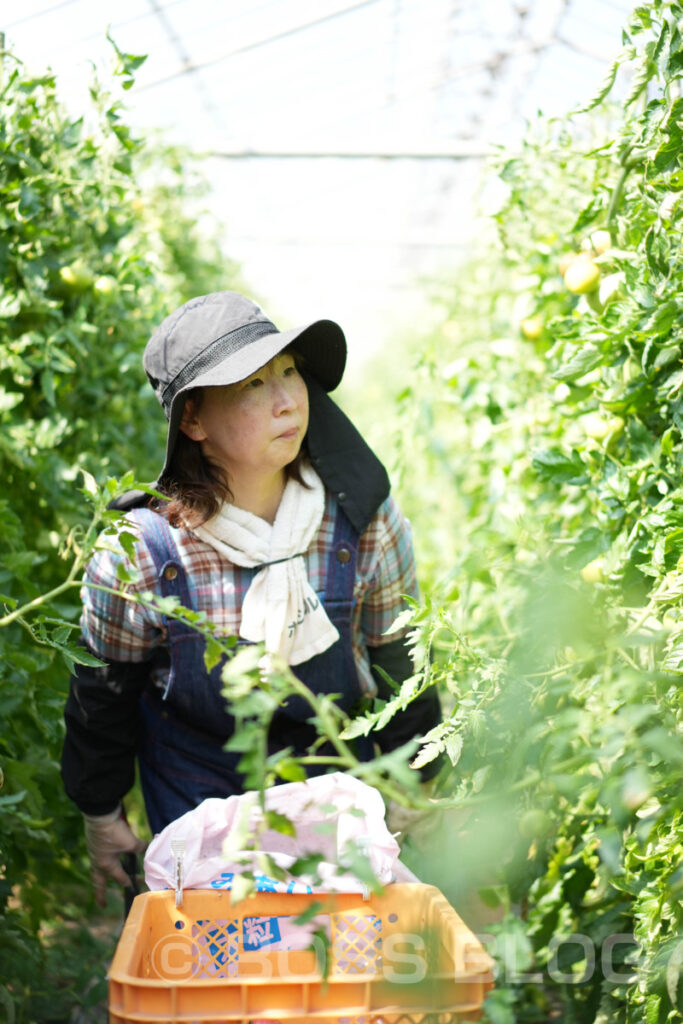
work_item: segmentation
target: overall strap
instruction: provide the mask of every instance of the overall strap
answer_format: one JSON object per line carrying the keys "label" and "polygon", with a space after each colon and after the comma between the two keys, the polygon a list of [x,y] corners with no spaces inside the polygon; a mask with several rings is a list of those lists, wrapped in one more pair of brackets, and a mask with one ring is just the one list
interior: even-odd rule
{"label": "overall strap", "polygon": [[359,538],[359,534],[340,504],[338,504],[333,539],[328,559],[325,595],[325,602],[353,602]]}
{"label": "overall strap", "polygon": [[[192,593],[187,574],[184,569],[173,534],[174,532],[164,516],[150,509],[132,509],[126,517],[138,526],[155,565],[161,597],[176,596],[183,607],[196,610],[196,603]],[[164,617],[164,621],[170,630],[181,625]]]}

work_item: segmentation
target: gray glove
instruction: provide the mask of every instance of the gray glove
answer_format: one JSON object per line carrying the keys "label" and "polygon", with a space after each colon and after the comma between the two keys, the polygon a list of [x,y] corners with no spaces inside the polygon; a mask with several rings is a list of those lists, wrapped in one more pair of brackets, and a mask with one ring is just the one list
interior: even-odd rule
{"label": "gray glove", "polygon": [[401,847],[408,838],[415,846],[422,847],[427,846],[435,830],[440,824],[442,813],[438,806],[437,801],[432,801],[433,779],[426,783],[422,783],[420,787],[422,797],[427,799],[435,805],[430,808],[417,808],[405,807],[392,800],[386,801],[386,808],[385,821],[389,832],[396,837]]}
{"label": "gray glove", "polygon": [[120,858],[122,854],[131,852],[137,854],[142,853],[146,847],[145,841],[136,837],[130,828],[120,805],[116,810],[106,815],[100,816],[83,815],[85,826],[85,838],[91,865],[91,871],[96,901],[99,906],[104,906],[106,902],[107,875],[124,887],[132,885],[131,880],[121,865]]}

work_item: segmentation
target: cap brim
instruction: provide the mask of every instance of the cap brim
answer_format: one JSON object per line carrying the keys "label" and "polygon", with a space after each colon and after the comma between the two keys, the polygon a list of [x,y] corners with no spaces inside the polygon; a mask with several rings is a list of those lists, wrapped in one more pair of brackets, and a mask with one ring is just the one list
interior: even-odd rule
{"label": "cap brim", "polygon": [[175,396],[170,410],[165,461],[161,476],[167,472],[182,420],[187,392],[199,387],[220,386],[232,384],[249,377],[291,344],[303,356],[305,368],[320,384],[326,392],[334,390],[341,381],[345,367],[347,350],[345,336],[340,326],[331,320],[317,320],[300,327],[280,332],[276,331],[253,341],[195,378]]}

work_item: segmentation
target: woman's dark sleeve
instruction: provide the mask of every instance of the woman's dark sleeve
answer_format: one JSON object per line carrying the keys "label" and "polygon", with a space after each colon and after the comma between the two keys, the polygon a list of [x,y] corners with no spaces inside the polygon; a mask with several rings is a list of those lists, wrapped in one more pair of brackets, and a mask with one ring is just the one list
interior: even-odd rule
{"label": "woman's dark sleeve", "polygon": [[[436,688],[432,686],[414,700],[404,709],[396,713],[383,729],[373,735],[381,751],[386,754],[415,738],[419,738],[442,721],[441,709]],[[372,672],[377,688],[377,696],[384,701],[394,697],[394,692],[378,669],[382,670],[398,685],[415,673],[410,650],[403,638],[378,646],[368,648]],[[419,769],[422,781],[427,781],[437,774],[441,766],[442,760],[438,758]]]}
{"label": "woman's dark sleeve", "polygon": [[98,667],[78,665],[70,680],[70,689],[64,712],[66,733],[62,754],[62,776],[66,792],[83,813],[95,815],[106,814],[114,810],[121,799],[132,787],[135,777],[135,760],[140,732],[139,717],[139,701],[141,693],[149,678],[150,662],[110,662]]}

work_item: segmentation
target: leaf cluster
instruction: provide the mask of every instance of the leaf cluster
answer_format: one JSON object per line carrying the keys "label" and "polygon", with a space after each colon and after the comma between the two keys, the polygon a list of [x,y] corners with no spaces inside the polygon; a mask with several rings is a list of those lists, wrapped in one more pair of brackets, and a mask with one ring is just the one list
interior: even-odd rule
{"label": "leaf cluster", "polygon": [[[682,642],[681,426],[681,265],[683,121],[681,117],[681,4],[655,1],[638,5],[624,33],[624,47],[597,96],[570,119],[531,124],[519,153],[502,153],[491,169],[501,202],[468,259],[431,288],[444,316],[431,338],[405,342],[401,362],[414,364],[409,384],[399,396],[400,420],[392,424],[400,502],[413,523],[424,591],[416,631],[434,655],[430,672],[442,695],[447,719],[430,741],[448,755],[453,770],[439,779],[439,796],[459,806],[413,867],[448,893],[468,918],[472,890],[504,919],[487,930],[502,973],[487,1009],[495,1024],[559,1018],[583,1022],[658,1022],[681,1019],[681,757],[683,730],[680,681]],[[584,295],[570,291],[561,268],[567,254],[591,260],[599,270],[599,288]],[[598,960],[590,972],[581,946],[567,940],[583,935]],[[613,950],[618,977],[603,968]],[[634,938],[617,952],[613,936]],[[623,103],[609,103],[615,88],[622,89]]]}
{"label": "leaf cluster", "polygon": [[[191,295],[232,285],[237,267],[220,251],[212,226],[201,216],[202,186],[195,165],[181,152],[137,138],[127,124],[117,88],[93,80],[87,108],[77,117],[64,110],[53,75],[30,76],[13,54],[4,53],[0,97],[0,473],[2,477],[0,551],[0,923],[3,965],[1,997],[18,1019],[34,1019],[45,1011],[46,991],[64,991],[63,1007],[53,996],[50,1009],[68,1016],[72,1004],[102,997],[101,985],[91,989],[82,972],[104,976],[103,963],[86,966],[87,938],[69,919],[80,920],[89,889],[80,818],[64,795],[59,770],[68,669],[88,656],[77,645],[80,569],[106,516],[105,507],[121,485],[155,478],[164,446],[164,420],[141,368],[141,352],[155,324]],[[130,85],[138,58],[117,51],[123,86]],[[53,943],[65,951],[65,957],[53,956]]]}

